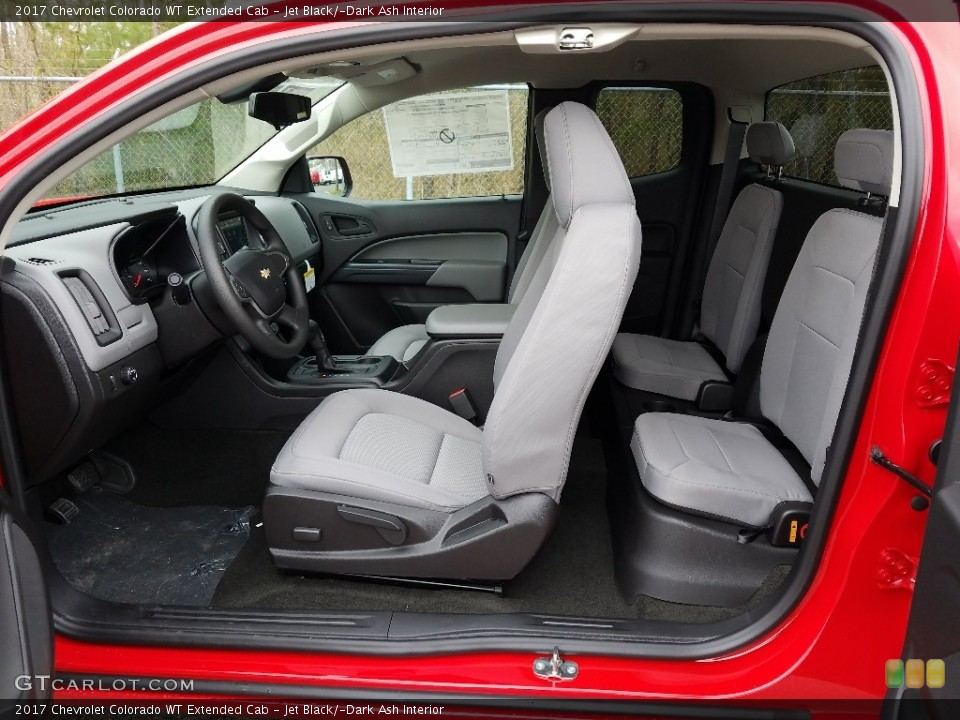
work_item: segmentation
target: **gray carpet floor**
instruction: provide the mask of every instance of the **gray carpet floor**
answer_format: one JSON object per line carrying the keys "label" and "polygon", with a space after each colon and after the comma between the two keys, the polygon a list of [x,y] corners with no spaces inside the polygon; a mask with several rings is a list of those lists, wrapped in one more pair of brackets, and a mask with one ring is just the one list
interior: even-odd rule
{"label": "gray carpet floor", "polygon": [[[561,500],[558,526],[529,566],[505,584],[503,597],[478,592],[421,588],[279,572],[272,563],[257,515],[251,519],[249,537],[220,578],[209,605],[216,608],[237,609],[344,611],[402,611],[428,613],[536,613],[605,618],[638,618],[698,623],[713,622],[733,617],[775,593],[790,568],[777,568],[749,602],[737,608],[682,605],[644,598],[631,605],[622,600],[615,585],[609,524],[605,505],[607,472],[601,441],[578,435],[574,446],[568,478]],[[131,463],[137,475],[136,487],[123,500],[150,508],[186,508],[192,506],[261,507],[271,464],[287,436],[281,432],[171,431],[144,422],[110,444],[107,450]],[[157,580],[149,577],[149,564],[144,564],[147,575],[135,581],[146,586]]]}
{"label": "gray carpet floor", "polygon": [[605,505],[606,472],[601,442],[578,437],[573,450],[569,475],[561,500],[559,524],[530,565],[515,578],[505,583],[503,597],[480,592],[421,588],[277,572],[269,555],[262,528],[254,527],[249,541],[221,580],[213,600],[213,607],[222,608],[305,610],[398,611],[429,613],[538,613],[605,618],[640,618],[705,623],[733,617],[770,594],[781,582],[785,572],[774,573],[745,607],[733,608],[681,605],[648,598],[631,605],[622,600],[615,585],[609,527]]}

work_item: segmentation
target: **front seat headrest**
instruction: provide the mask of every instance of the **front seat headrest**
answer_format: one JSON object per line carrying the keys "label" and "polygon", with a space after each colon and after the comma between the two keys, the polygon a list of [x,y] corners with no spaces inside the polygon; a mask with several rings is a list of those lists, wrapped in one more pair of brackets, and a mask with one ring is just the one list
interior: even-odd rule
{"label": "front seat headrest", "polygon": [[[557,218],[563,228],[568,228],[575,212],[582,206],[597,203],[624,203],[635,204],[634,194],[618,153],[599,119],[593,111],[579,103],[567,101],[560,104],[548,113],[544,123],[548,171]],[[576,143],[570,141],[573,137],[577,138]]]}
{"label": "front seat headrest", "polygon": [[848,188],[889,197],[892,183],[894,156],[894,139],[892,131],[869,129],[851,129],[841,134],[835,149],[835,171],[841,185]]}
{"label": "front seat headrest", "polygon": [[536,114],[534,121],[534,130],[544,176],[544,181],[548,191],[551,192],[551,183],[546,152],[545,137],[545,131],[544,126],[546,117],[552,108],[545,108]]}
{"label": "front seat headrest", "polygon": [[795,154],[795,146],[792,136],[783,125],[777,122],[756,122],[749,126],[746,133],[746,147],[750,159],[762,165],[781,167],[793,158]]}

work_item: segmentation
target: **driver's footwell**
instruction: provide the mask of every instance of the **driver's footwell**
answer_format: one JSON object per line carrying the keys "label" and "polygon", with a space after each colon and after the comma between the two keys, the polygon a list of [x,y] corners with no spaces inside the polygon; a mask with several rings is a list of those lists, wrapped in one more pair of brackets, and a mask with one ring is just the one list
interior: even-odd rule
{"label": "driver's footwell", "polygon": [[208,606],[222,576],[250,535],[250,519],[256,511],[254,507],[234,508],[215,506],[197,506],[170,508],[149,507],[131,502],[108,491],[95,487],[74,500],[81,512],[67,525],[46,524],[49,545],[57,569],[75,588],[95,597],[116,602],[143,604]]}
{"label": "driver's footwell", "polygon": [[605,505],[606,468],[600,441],[578,437],[574,446],[568,479],[562,495],[559,523],[543,548],[517,577],[504,584],[504,597],[478,592],[421,588],[279,573],[272,563],[262,528],[253,527],[250,539],[221,580],[213,599],[213,607],[345,611],[397,611],[451,613],[505,613],[518,612],[611,618],[641,618],[701,623],[712,622],[738,615],[774,592],[784,578],[788,568],[776,569],[746,605],[734,608],[682,605],[647,599],[631,605],[623,601],[615,585],[609,525]]}

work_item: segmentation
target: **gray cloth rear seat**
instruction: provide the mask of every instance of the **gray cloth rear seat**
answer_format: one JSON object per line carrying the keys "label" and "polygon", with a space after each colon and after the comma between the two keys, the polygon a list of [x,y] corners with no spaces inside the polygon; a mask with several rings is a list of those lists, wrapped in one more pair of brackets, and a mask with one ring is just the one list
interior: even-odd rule
{"label": "gray cloth rear seat", "polygon": [[[819,485],[847,385],[882,230],[882,218],[844,209],[827,211],[813,224],[788,280],[769,332],[760,374],[760,403],[763,416],[774,423],[810,464],[813,484]],[[752,425],[692,416],[653,413],[641,415],[636,422],[631,446],[645,488],[662,503],[704,515],[721,518],[747,526],[764,527],[779,502],[812,499],[802,479],[763,435]],[[854,130],[841,135],[835,154],[836,172],[845,186],[888,196],[893,164],[893,138],[891,132]]]}
{"label": "gray cloth rear seat", "polygon": [[[778,190],[752,183],[740,192],[730,210],[709,265],[702,296],[700,332],[724,354],[726,368],[732,373],[738,372],[746,352],[756,337],[760,320],[762,288],[782,208],[782,195]],[[696,399],[701,386],[708,381],[725,382],[728,376],[707,349],[698,342],[671,340],[655,336],[620,333],[614,341],[612,354],[615,378],[630,387],[691,401]],[[754,161],[772,167],[780,167],[794,155],[793,140],[780,123],[764,122],[751,124],[746,135],[747,152]]]}

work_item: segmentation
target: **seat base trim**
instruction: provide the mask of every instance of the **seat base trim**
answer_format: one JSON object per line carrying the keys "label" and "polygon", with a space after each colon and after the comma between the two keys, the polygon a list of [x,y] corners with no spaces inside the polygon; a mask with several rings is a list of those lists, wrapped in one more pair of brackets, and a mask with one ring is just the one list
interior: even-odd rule
{"label": "seat base trim", "polygon": [[[502,500],[486,497],[452,513],[447,513],[377,501],[371,501],[302,489],[273,486],[267,490],[263,511],[267,543],[276,566],[282,569],[341,575],[364,575],[413,578],[469,580],[508,580],[517,575],[528,563],[549,535],[557,521],[558,507],[554,500],[539,493],[522,494]],[[357,511],[389,517],[405,527],[407,534],[404,543],[394,544],[374,525],[349,520]],[[294,530],[307,526],[320,530],[317,541],[308,542],[298,539]],[[354,511],[343,513],[344,506]]]}
{"label": "seat base trim", "polygon": [[734,607],[747,603],[771,572],[783,565],[793,565],[797,558],[797,548],[773,547],[765,536],[748,545],[738,543],[737,536],[742,526],[684,512],[659,502],[643,488],[636,466],[623,454],[618,463],[618,471],[612,471],[608,494],[608,511],[610,516],[616,580],[620,594],[630,603],[642,595],[670,602],[721,607]]}

